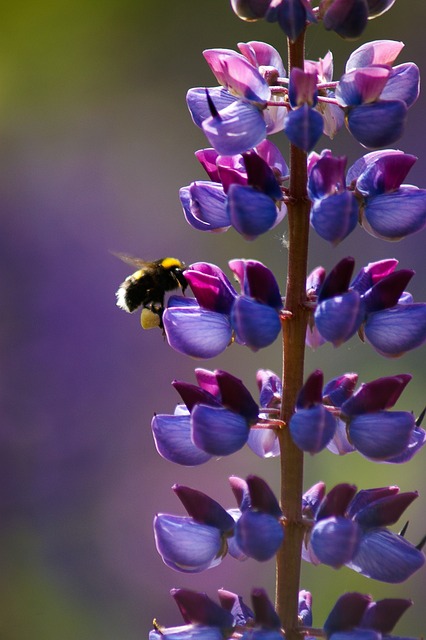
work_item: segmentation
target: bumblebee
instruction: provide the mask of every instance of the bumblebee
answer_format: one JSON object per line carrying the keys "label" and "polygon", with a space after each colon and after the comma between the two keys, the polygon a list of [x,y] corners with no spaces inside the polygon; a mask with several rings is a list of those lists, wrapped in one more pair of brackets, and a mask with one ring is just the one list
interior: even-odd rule
{"label": "bumblebee", "polygon": [[149,328],[155,326],[162,326],[162,317],[164,310],[164,301],[165,293],[181,287],[183,294],[188,286],[184,273],[185,266],[180,260],[170,257],[163,258],[159,260],[150,262],[118,254],[121,259],[130,264],[140,268],[127,277],[116,292],[116,303],[118,307],[130,313],[142,306],[142,327]]}

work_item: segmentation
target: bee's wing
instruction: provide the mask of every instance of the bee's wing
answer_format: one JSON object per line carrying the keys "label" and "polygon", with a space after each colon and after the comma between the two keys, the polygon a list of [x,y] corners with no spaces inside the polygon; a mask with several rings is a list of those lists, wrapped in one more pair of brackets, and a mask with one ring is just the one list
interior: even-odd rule
{"label": "bee's wing", "polygon": [[146,267],[152,263],[150,262],[124,253],[111,251],[112,254],[127,264],[141,268]]}

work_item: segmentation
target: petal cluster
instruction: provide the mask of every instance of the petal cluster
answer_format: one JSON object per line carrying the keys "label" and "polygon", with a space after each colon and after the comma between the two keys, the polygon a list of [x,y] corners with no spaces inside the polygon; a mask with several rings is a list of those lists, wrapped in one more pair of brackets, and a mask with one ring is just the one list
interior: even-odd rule
{"label": "petal cluster", "polygon": [[308,189],[312,204],[310,221],[316,232],[323,238],[333,244],[340,242],[356,227],[358,220],[368,233],[380,239],[391,241],[399,240],[422,230],[426,225],[426,190],[403,182],[417,158],[398,150],[387,149],[382,151],[372,152],[362,157],[352,165],[345,176],[346,158],[333,156],[330,150],[325,150],[319,155],[314,153],[310,155],[308,166],[309,174]]}
{"label": "petal cluster", "polygon": [[303,510],[308,517],[313,517],[314,523],[306,539],[303,554],[304,559],[315,564],[323,563],[338,568],[344,565],[367,577],[384,582],[397,583],[404,581],[424,565],[425,559],[424,554],[401,535],[391,532],[388,527],[395,524],[405,510],[417,496],[417,492],[400,492],[398,487],[394,486],[357,491],[357,486],[346,484],[339,484],[326,494],[324,483],[318,483],[305,494],[303,500]]}
{"label": "petal cluster", "polygon": [[266,139],[253,150],[234,156],[222,156],[213,148],[203,149],[196,152],[196,156],[212,181],[198,181],[180,189],[180,198],[186,220],[194,228],[201,231],[222,232],[232,227],[247,240],[252,240],[276,226],[284,218],[286,212],[281,185],[283,180],[288,177],[288,169],[284,159],[276,146]]}
{"label": "petal cluster", "polygon": [[169,343],[176,351],[198,358],[211,358],[221,353],[233,341],[247,346],[254,351],[267,346],[274,342],[281,330],[280,311],[282,307],[282,300],[278,285],[271,271],[260,262],[253,260],[234,259],[228,264],[241,286],[241,294],[237,292],[221,269],[215,265],[201,262],[190,265],[185,272],[185,276],[196,298],[190,299],[180,296],[172,296],[163,317],[164,330]]}
{"label": "petal cluster", "polygon": [[161,513],[156,515],[154,521],[154,531],[156,546],[165,564],[176,571],[187,573],[197,573],[218,565],[228,553],[240,561],[249,557],[262,562],[271,559],[276,553],[284,538],[284,530],[281,520],[282,514],[277,500],[266,482],[257,476],[249,476],[246,481],[235,477],[229,479],[239,508],[226,511],[219,503],[200,491],[181,485],[174,485],[173,489],[187,511],[187,517]]}
{"label": "petal cluster", "polygon": [[[377,352],[386,357],[396,357],[423,344],[426,340],[426,303],[413,303],[412,296],[404,289],[415,272],[408,270],[396,271],[398,261],[391,259],[374,262],[361,269],[353,280],[354,259],[349,257],[341,260],[326,277],[321,271],[321,278],[315,278],[316,298],[313,320],[318,337],[310,337],[311,344],[321,344],[321,341],[329,341],[338,346],[348,340],[356,333],[372,345]],[[313,300],[314,293],[310,284],[310,296]]]}

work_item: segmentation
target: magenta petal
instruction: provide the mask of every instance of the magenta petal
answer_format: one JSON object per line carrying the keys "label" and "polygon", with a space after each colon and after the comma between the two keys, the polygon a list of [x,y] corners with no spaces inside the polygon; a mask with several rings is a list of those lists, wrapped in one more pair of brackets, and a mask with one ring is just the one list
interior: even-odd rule
{"label": "magenta petal", "polygon": [[169,345],[179,352],[197,358],[210,358],[221,354],[231,342],[232,330],[228,317],[222,314],[197,308],[171,307],[164,312],[163,319],[164,328]]}
{"label": "magenta petal", "polygon": [[347,61],[345,69],[346,73],[355,69],[371,65],[387,65],[391,66],[405,45],[401,42],[390,40],[378,40],[371,42],[367,42],[352,52]]}

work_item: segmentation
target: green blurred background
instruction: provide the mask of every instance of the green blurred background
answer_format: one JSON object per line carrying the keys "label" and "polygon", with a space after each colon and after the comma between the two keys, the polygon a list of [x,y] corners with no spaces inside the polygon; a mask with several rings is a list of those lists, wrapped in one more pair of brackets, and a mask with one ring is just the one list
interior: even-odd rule
{"label": "green blurred background", "polygon": [[[213,593],[222,586],[248,597],[251,586],[264,586],[273,597],[273,564],[237,563],[228,557],[221,566],[199,576],[182,576],[165,567],[155,552],[151,524],[155,511],[182,512],[169,487],[176,481],[201,489],[227,506],[234,506],[226,477],[257,472],[277,488],[277,461],[260,461],[248,450],[197,469],[177,468],[156,456],[149,425],[153,411],[171,412],[177,399],[169,384],[174,377],[192,381],[195,363],[169,350],[159,331],[141,332],[138,319],[117,311],[113,293],[129,270],[109,253],[121,251],[151,259],[170,254],[191,262],[208,259],[225,267],[231,257],[254,257],[265,261],[284,282],[286,253],[282,240],[286,224],[250,245],[231,231],[224,235],[201,235],[185,224],[177,196],[179,187],[203,176],[192,152],[206,144],[201,133],[193,126],[184,102],[187,88],[215,84],[200,52],[207,47],[235,47],[238,41],[267,40],[285,54],[285,42],[276,25],[240,23],[225,0],[150,2],[139,0],[39,1],[17,0],[0,6],[0,202],[2,221],[0,236],[3,310],[1,315],[0,532],[0,640],[134,640],[146,637],[154,616],[164,625],[180,624],[179,614],[167,592],[171,587],[184,586]],[[420,491],[421,497],[410,509],[409,539],[417,543],[425,531],[425,451],[406,466],[374,465],[355,454],[340,459],[327,451],[306,461],[306,488],[322,478],[330,489],[338,481],[350,481],[362,488],[391,484]],[[398,406],[419,414],[425,403],[425,347],[396,361],[384,361],[369,347],[354,339],[336,351],[328,346],[308,355],[307,371],[322,367],[327,379],[346,371],[359,371],[361,381],[405,371],[415,375]],[[426,6],[421,0],[399,1],[383,18],[373,21],[356,46],[315,27],[308,35],[307,57],[316,58],[333,49],[337,78],[350,51],[364,41],[387,37],[407,43],[399,61],[415,60],[424,70]],[[417,602],[398,627],[399,632],[419,636],[425,629],[424,571],[404,585],[388,586],[372,582],[349,571],[304,565],[302,586],[314,593],[314,622],[319,627],[342,590],[358,590],[378,597],[411,596]],[[418,272],[410,289],[419,301],[426,299],[424,234],[394,245],[374,240],[358,229],[334,251],[322,240],[312,236],[310,268],[322,263],[327,270],[346,254],[356,256],[358,268],[372,260],[393,256]],[[255,355],[235,346],[205,366],[226,368],[242,377],[255,393],[255,370],[262,366],[280,371],[280,343]],[[411,110],[408,126],[399,148],[421,157],[408,182],[426,187],[424,172],[425,102],[422,97]],[[344,130],[331,145],[351,162],[364,153]],[[286,154],[286,140],[279,134],[273,138]],[[331,146],[324,138],[318,148]]]}

